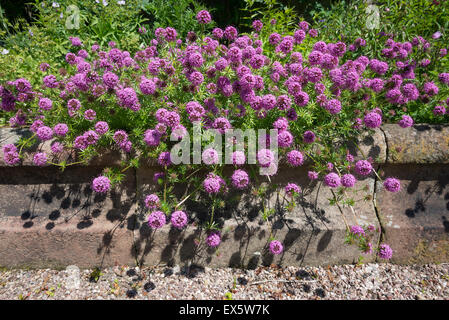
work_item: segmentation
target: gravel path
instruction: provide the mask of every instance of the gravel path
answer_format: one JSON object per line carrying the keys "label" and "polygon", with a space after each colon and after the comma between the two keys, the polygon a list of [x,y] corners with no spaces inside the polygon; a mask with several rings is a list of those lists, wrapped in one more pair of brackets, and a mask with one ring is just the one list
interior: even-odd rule
{"label": "gravel path", "polygon": [[124,266],[104,269],[101,273],[90,270],[81,270],[73,266],[65,270],[0,270],[0,299],[225,299],[225,297],[235,299],[449,299],[449,264],[413,266],[402,266],[390,264],[365,264],[359,266],[351,265],[320,267],[261,267],[255,270],[194,268],[188,269],[160,267],[138,269]]}

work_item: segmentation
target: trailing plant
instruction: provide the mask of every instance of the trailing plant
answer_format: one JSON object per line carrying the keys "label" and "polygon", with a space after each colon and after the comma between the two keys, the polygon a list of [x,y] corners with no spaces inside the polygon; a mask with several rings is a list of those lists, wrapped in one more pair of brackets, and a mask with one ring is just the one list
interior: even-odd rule
{"label": "trailing plant", "polygon": [[[419,101],[420,109],[417,113],[431,113],[445,119],[448,92],[449,74],[439,67],[446,65],[447,57],[437,41],[418,37],[410,42],[397,42],[390,38],[383,45],[382,53],[386,58],[372,58],[347,50],[345,42],[323,42],[317,30],[302,20],[295,30],[276,28],[284,33],[272,31],[276,24],[264,24],[262,20],[253,20],[253,32],[241,35],[235,27],[215,28],[210,32],[189,32],[186,38],[180,38],[174,27],[157,28],[147,46],[134,52],[122,50],[113,42],[106,48],[97,44],[89,45],[77,37],[68,37],[70,51],[65,55],[66,64],[63,69],[47,64],[40,65],[42,86],[33,86],[25,77],[4,82],[0,88],[1,108],[11,116],[9,122],[12,127],[29,127],[33,135],[14,144],[3,145],[4,161],[11,166],[20,164],[29,145],[39,141],[51,141],[51,151],[40,150],[33,154],[33,163],[38,166],[55,165],[62,169],[85,163],[106,149],[125,155],[126,159],[119,168],[106,168],[100,176],[93,177],[92,188],[95,192],[106,194],[119,185],[127,170],[155,160],[161,170],[152,177],[157,190],[142,199],[148,213],[148,225],[156,231],[170,222],[173,228],[184,229],[189,224],[200,229],[197,245],[217,248],[221,244],[223,223],[217,218],[227,207],[229,197],[247,190],[255,197],[262,219],[273,224],[302,202],[317,181],[322,181],[332,194],[331,204],[350,208],[357,222],[356,201],[371,201],[367,188],[359,188],[358,180],[374,175],[387,191],[400,192],[400,180],[393,177],[383,177],[374,170],[373,160],[362,153],[362,159],[356,161],[349,150],[361,134],[370,134],[385,121],[396,122],[402,127],[410,127],[414,121],[409,109]],[[279,186],[271,181],[280,169],[305,165],[309,160],[308,183],[300,186],[295,180]],[[265,248],[267,252],[277,255],[287,250],[277,238],[274,227]],[[248,133],[258,132],[257,141],[239,141],[237,137],[227,137],[236,128]],[[391,258],[391,248],[385,244],[372,244],[373,252],[386,259]],[[202,10],[195,16],[202,31],[212,22],[209,12]],[[202,204],[208,210],[206,215],[194,214],[187,209],[191,203]],[[428,64],[421,61],[428,55],[438,72],[425,73]],[[272,207],[269,197],[276,193],[284,207]],[[221,150],[231,147],[229,158],[223,159]],[[349,234],[359,226],[349,225],[343,215]],[[78,154],[76,158],[67,157],[65,152]],[[259,130],[273,130],[259,134]],[[181,194],[177,187],[183,185]]]}

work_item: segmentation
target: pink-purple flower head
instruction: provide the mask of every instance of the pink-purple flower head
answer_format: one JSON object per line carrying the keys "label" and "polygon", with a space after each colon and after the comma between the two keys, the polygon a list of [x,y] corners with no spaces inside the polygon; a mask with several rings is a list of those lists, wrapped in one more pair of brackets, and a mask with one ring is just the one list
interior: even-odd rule
{"label": "pink-purple flower head", "polygon": [[95,192],[100,193],[105,193],[109,191],[111,187],[111,183],[108,177],[104,176],[100,176],[96,178],[95,178],[92,183],[92,188]]}
{"label": "pink-purple flower head", "polygon": [[353,235],[358,236],[365,236],[365,231],[362,227],[357,225],[354,225],[350,227],[350,231]]}
{"label": "pink-purple flower head", "polygon": [[107,122],[103,121],[98,121],[95,125],[95,130],[99,135],[103,135],[108,132],[109,128]]}
{"label": "pink-purple flower head", "polygon": [[[440,82],[445,83],[443,84],[449,85],[449,73],[440,73],[438,77]],[[447,53],[447,49],[445,52],[445,56]]]}
{"label": "pink-purple flower head", "polygon": [[203,187],[206,192],[210,194],[216,194],[220,191],[221,185],[220,181],[217,177],[211,176],[209,177],[207,177],[203,182]]}
{"label": "pink-purple flower head", "polygon": [[17,152],[17,147],[13,144],[7,144],[5,145],[4,145],[2,149],[4,153]]}
{"label": "pink-purple flower head", "polygon": [[227,130],[232,128],[231,124],[230,124],[229,120],[223,117],[220,117],[215,119],[212,125],[213,128],[218,130],[221,134],[225,134]]}
{"label": "pink-purple flower head", "polygon": [[263,26],[263,25],[262,21],[258,20],[254,20],[252,23],[253,30],[254,29],[256,32],[260,32],[262,30]]}
{"label": "pink-purple flower head", "polygon": [[275,162],[274,161],[274,155],[271,150],[267,149],[261,149],[257,154],[257,159],[261,167],[269,167],[271,163]]}
{"label": "pink-purple flower head", "polygon": [[43,78],[43,82],[46,87],[51,88],[55,88],[59,85],[58,84],[57,80],[55,76],[50,74],[51,75],[48,75]]}
{"label": "pink-purple flower head", "polygon": [[372,171],[373,169],[372,165],[369,161],[365,160],[360,160],[356,162],[355,167],[356,172],[360,175],[365,176],[369,175]]}
{"label": "pink-purple flower head", "polygon": [[399,192],[401,187],[400,182],[399,180],[395,178],[390,177],[386,179],[385,180],[383,184],[386,190],[390,192]]}
{"label": "pink-purple flower head", "polygon": [[233,152],[232,157],[232,161],[234,165],[239,166],[244,165],[246,161],[246,157],[244,152],[242,151],[236,150],[238,151]]}
{"label": "pink-purple flower head", "polygon": [[51,146],[51,150],[54,154],[58,154],[62,152],[63,150],[63,144],[60,144],[62,143],[55,141],[57,142],[54,142]]}
{"label": "pink-purple flower head", "polygon": [[161,211],[155,211],[151,213],[148,218],[148,225],[153,229],[159,229],[163,227],[166,223],[166,215]]}
{"label": "pink-purple flower head", "polygon": [[311,131],[305,131],[303,135],[303,139],[305,143],[312,143],[314,142],[316,138],[315,134]]}
{"label": "pink-purple flower head", "polygon": [[214,149],[213,148],[209,148],[205,150],[204,150],[202,154],[202,160],[205,164],[209,165],[218,164],[220,161],[218,152]]}
{"label": "pink-purple flower head", "polygon": [[408,115],[403,115],[401,120],[398,123],[400,127],[404,128],[411,127],[413,124],[414,123],[413,118]]}
{"label": "pink-purple flower head", "polygon": [[168,151],[164,151],[166,152],[161,152],[158,158],[158,161],[159,165],[164,166],[170,166],[172,164],[170,152]]}
{"label": "pink-purple flower head", "polygon": [[160,201],[159,197],[155,194],[151,194],[146,197],[144,203],[145,201],[145,206],[150,209],[155,209],[159,207]]}
{"label": "pink-purple flower head", "polygon": [[233,186],[238,189],[244,189],[248,186],[249,182],[249,177],[246,171],[240,169],[236,169],[238,170],[235,170],[231,178]]}
{"label": "pink-purple flower head", "polygon": [[7,165],[14,165],[20,162],[20,158],[18,152],[16,151],[11,151],[9,152],[4,152],[4,160]]}
{"label": "pink-purple flower head", "polygon": [[324,179],[325,184],[330,187],[333,188],[339,187],[341,184],[341,180],[338,174],[332,172],[328,174],[327,174]]}
{"label": "pink-purple flower head", "polygon": [[176,211],[172,213],[170,221],[171,221],[171,223],[175,228],[180,229],[184,228],[187,224],[188,222],[188,218],[187,214],[183,211]]}
{"label": "pink-purple flower head", "polygon": [[144,139],[143,139],[146,144],[151,147],[151,146],[155,146],[159,145],[161,136],[160,132],[156,130],[152,129],[149,129],[145,131],[144,135]]}
{"label": "pink-purple flower head", "polygon": [[372,111],[365,115],[364,120],[365,125],[369,128],[375,128],[380,127],[380,126],[382,123],[382,117],[378,112]]}
{"label": "pink-purple flower head", "polygon": [[275,255],[278,255],[282,253],[284,248],[281,242],[277,240],[274,240],[270,242],[269,247],[270,252]]}
{"label": "pink-purple flower head", "polygon": [[317,180],[319,175],[318,174],[317,172],[313,171],[308,171],[308,178],[313,181],[313,180]]}
{"label": "pink-purple flower head", "polygon": [[93,121],[96,117],[96,113],[93,109],[89,109],[84,112],[84,118],[89,121]]}
{"label": "pink-purple flower head", "polygon": [[282,131],[278,132],[278,145],[281,147],[290,147],[293,143],[294,139],[292,134],[287,130]]}
{"label": "pink-purple flower head", "polygon": [[356,182],[356,178],[351,174],[344,174],[341,178],[341,184],[345,187],[350,188],[354,186]]}
{"label": "pink-purple flower head", "polygon": [[298,194],[301,193],[301,188],[297,185],[293,183],[288,183],[285,187],[285,191],[288,196],[293,197]]}
{"label": "pink-purple flower head", "polygon": [[51,110],[53,102],[48,98],[41,98],[39,101],[39,108],[46,111]]}
{"label": "pink-purple flower head", "polygon": [[303,156],[301,152],[297,150],[292,150],[288,152],[286,156],[287,160],[288,163],[292,166],[297,167],[295,166],[300,166],[303,164],[304,160]]}
{"label": "pink-purple flower head", "polygon": [[391,248],[388,244],[381,244],[379,247],[378,256],[383,259],[387,260],[391,259],[393,254],[393,250]]}
{"label": "pink-purple flower head", "polygon": [[196,18],[199,24],[206,24],[210,23],[212,19],[210,13],[206,10],[202,10],[197,13]]}
{"label": "pink-purple flower head", "polygon": [[79,37],[69,37],[69,39],[71,42],[72,46],[78,47],[83,45],[82,44],[82,43]]}
{"label": "pink-purple flower head", "polygon": [[205,242],[209,247],[214,248],[218,246],[221,242],[221,236],[219,231],[213,231],[208,234],[208,235]]}
{"label": "pink-purple flower head", "polygon": [[435,106],[433,110],[433,114],[436,116],[440,116],[446,114],[446,108],[442,105],[438,105],[436,106]]}
{"label": "pink-purple flower head", "polygon": [[124,143],[128,140],[128,134],[123,130],[118,130],[114,132],[113,139],[116,143],[120,145]]}
{"label": "pink-purple flower head", "polygon": [[40,126],[42,127],[39,127],[36,133],[37,137],[41,140],[44,141],[49,140],[53,138],[53,131],[50,127],[44,126]]}

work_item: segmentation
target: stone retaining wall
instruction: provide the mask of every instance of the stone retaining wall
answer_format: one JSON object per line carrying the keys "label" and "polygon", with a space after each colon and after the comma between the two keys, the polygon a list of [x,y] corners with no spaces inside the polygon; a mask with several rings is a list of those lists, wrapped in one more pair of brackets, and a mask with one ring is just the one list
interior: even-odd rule
{"label": "stone retaining wall", "polygon": [[[109,153],[93,160],[89,166],[69,167],[63,172],[54,166],[36,167],[27,159],[18,167],[7,167],[0,149],[0,267],[63,267],[73,264],[83,267],[108,266],[116,264],[197,264],[218,267],[230,266],[251,268],[260,264],[280,263],[286,265],[316,265],[350,263],[356,262],[360,254],[354,246],[344,245],[345,229],[342,213],[349,224],[374,224],[383,231],[377,237],[391,245],[394,251],[393,263],[424,263],[449,261],[449,126],[419,125],[406,129],[393,125],[385,125],[373,135],[361,137],[361,152],[354,152],[358,158],[371,156],[384,176],[394,176],[401,180],[402,190],[398,193],[387,193],[373,175],[358,183],[359,188],[365,185],[369,198],[356,204],[354,215],[350,209],[328,205],[328,199],[332,197],[331,191],[318,182],[306,192],[303,201],[291,212],[281,212],[282,219],[276,220],[272,229],[266,222],[262,225],[251,194],[232,194],[224,209],[218,215],[224,231],[223,241],[217,251],[195,245],[202,235],[193,225],[180,232],[167,226],[153,233],[145,223],[145,214],[141,200],[154,186],[151,180],[155,168],[150,165],[127,171],[125,183],[105,197],[95,194],[90,187],[91,179],[100,173],[105,166],[118,165],[121,161]],[[296,169],[283,169],[273,182],[280,185],[293,181],[302,187],[307,185],[307,167]],[[284,243],[286,250],[281,256],[274,257],[266,252],[266,245],[271,234]],[[20,136],[26,136],[28,132],[0,128],[0,146],[17,141]],[[270,206],[280,206],[284,200],[274,192],[270,197]],[[192,201],[190,210],[199,214],[207,209]],[[49,142],[33,149],[38,148],[49,149]],[[74,154],[64,154],[68,159]]]}

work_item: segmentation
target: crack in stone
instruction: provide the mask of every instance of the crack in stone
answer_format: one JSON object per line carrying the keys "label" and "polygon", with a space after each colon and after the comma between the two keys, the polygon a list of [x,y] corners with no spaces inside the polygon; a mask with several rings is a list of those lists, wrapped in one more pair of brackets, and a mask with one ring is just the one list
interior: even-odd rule
{"label": "crack in stone", "polygon": [[382,127],[379,127],[379,128],[382,133],[384,137],[385,145],[385,163],[388,163],[389,157],[389,146],[387,136],[385,132]]}

